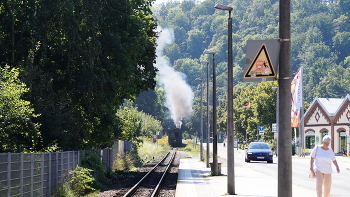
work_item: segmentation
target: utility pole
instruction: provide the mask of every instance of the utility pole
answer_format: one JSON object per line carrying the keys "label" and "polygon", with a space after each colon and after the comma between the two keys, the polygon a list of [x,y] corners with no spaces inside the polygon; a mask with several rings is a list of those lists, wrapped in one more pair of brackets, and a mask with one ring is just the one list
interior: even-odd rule
{"label": "utility pole", "polygon": [[201,122],[200,127],[201,127],[200,132],[200,161],[204,161],[203,154],[203,80],[198,78],[196,79],[194,80],[196,81],[200,81],[201,91],[200,95],[201,93],[200,100],[201,98],[200,113],[200,118]]}
{"label": "utility pole", "polygon": [[216,104],[217,101],[216,96],[216,63],[215,56],[216,52],[212,51],[206,51],[206,50],[202,53],[205,54],[213,55],[213,60],[212,58],[213,64],[213,161],[212,165],[213,175],[215,176],[219,175],[218,172],[218,168],[217,149],[217,123]]}
{"label": "utility pole", "polygon": [[218,161],[217,154],[218,156],[217,145],[217,141],[218,143],[217,136],[217,117],[216,104],[217,100],[216,95],[216,61],[213,53],[213,169],[213,174],[214,176],[218,176]]}
{"label": "utility pole", "polygon": [[292,147],[291,140],[292,142],[291,127],[291,85],[290,87],[291,79],[291,51],[290,28],[290,7],[291,5],[290,0],[280,0],[279,5],[279,40],[281,43],[280,47],[279,62],[279,76],[278,81],[279,85],[278,100],[280,106],[278,110],[279,114],[278,124],[279,128],[278,130],[279,134],[278,139],[278,155],[279,159],[278,166],[278,196],[288,197],[292,197]]}
{"label": "utility pole", "polygon": [[209,106],[209,61],[200,61],[200,63],[206,64],[206,75],[207,81],[206,79],[207,85],[207,110],[206,108],[207,113],[206,120],[207,124],[206,133],[207,134],[206,139],[207,143],[206,144],[206,167],[209,168],[209,155],[210,151],[209,150],[210,132],[210,126],[209,121],[210,123]]}
{"label": "utility pole", "polygon": [[233,8],[228,6],[217,3],[213,8],[220,10],[227,11],[229,12],[228,25],[228,61],[227,68],[228,66],[227,91],[227,165],[228,163],[227,170],[227,192],[231,195],[235,195],[235,184],[234,161],[234,140],[233,117],[233,60],[232,55],[233,57],[232,50],[232,22],[231,13],[233,10]]}

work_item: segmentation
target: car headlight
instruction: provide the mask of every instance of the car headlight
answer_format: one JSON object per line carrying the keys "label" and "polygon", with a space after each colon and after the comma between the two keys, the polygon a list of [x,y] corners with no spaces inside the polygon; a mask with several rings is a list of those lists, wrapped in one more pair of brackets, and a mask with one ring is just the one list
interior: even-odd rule
{"label": "car headlight", "polygon": [[247,154],[254,154],[251,152],[247,152]]}
{"label": "car headlight", "polygon": [[272,151],[270,154],[269,152],[269,155],[273,155]]}

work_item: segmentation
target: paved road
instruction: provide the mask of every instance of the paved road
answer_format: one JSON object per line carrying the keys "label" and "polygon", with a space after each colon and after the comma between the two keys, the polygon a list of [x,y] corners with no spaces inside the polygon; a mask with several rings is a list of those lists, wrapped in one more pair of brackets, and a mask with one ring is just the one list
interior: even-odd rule
{"label": "paved road", "polygon": [[[350,187],[350,158],[344,158],[339,156],[337,159],[341,172],[339,173],[333,173],[332,177],[333,181],[332,185],[331,194],[332,197],[349,197]],[[293,187],[298,185],[312,189],[316,188],[315,187],[315,179],[308,179],[310,156],[303,157],[293,156],[292,161],[293,178],[292,179],[293,183]],[[274,161],[273,164],[268,164],[265,162],[252,162],[248,163],[244,162],[244,150],[239,150],[238,152],[235,148],[235,166],[243,165],[257,171],[268,175],[277,179],[278,173],[277,169],[278,165],[278,157],[274,157]],[[222,145],[223,144],[218,144],[218,155],[220,158],[227,159],[227,148]],[[210,150],[212,150],[212,144],[210,144]],[[204,149],[207,146],[204,144]],[[334,167],[333,171],[336,172]]]}

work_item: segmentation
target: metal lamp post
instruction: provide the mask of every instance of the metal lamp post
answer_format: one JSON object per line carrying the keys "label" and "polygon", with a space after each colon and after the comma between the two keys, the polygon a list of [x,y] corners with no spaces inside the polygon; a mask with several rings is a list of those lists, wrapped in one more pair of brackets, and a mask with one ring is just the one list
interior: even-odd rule
{"label": "metal lamp post", "polygon": [[207,68],[206,66],[207,71],[206,75],[207,79],[207,135],[206,140],[207,138],[206,149],[206,166],[208,169],[209,165],[209,159],[210,153],[209,149],[210,133],[210,125],[209,118],[210,120],[209,109],[209,61],[200,61],[200,63],[206,64]]}
{"label": "metal lamp post", "polygon": [[217,150],[217,123],[216,104],[216,67],[215,56],[216,52],[210,51],[204,51],[203,54],[212,54],[213,56],[213,165],[212,167],[213,171],[213,175],[216,176],[218,175],[218,169]]}
{"label": "metal lamp post", "polygon": [[228,192],[231,196],[235,194],[235,184],[234,161],[234,141],[233,118],[233,72],[232,43],[232,23],[231,12],[233,8],[225,5],[217,4],[213,8],[229,12],[228,25],[228,88],[227,95],[228,93],[227,100],[228,98],[227,105],[227,151],[228,166],[227,169],[227,184]]}
{"label": "metal lamp post", "polygon": [[202,145],[203,141],[203,108],[202,110],[203,102],[203,90],[202,79],[197,78],[197,79],[194,80],[196,81],[200,81],[201,87],[201,101],[200,110],[201,124],[200,128],[201,126],[200,137],[200,160],[203,161],[204,161],[203,154],[203,143]]}

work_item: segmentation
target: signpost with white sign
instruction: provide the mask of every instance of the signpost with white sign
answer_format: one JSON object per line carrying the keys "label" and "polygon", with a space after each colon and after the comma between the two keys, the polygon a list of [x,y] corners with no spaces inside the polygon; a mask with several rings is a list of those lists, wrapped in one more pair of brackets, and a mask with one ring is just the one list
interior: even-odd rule
{"label": "signpost with white sign", "polygon": [[277,123],[273,123],[272,126],[272,132],[276,133],[277,131]]}
{"label": "signpost with white sign", "polygon": [[259,126],[259,133],[260,135],[264,135],[264,126]]}

